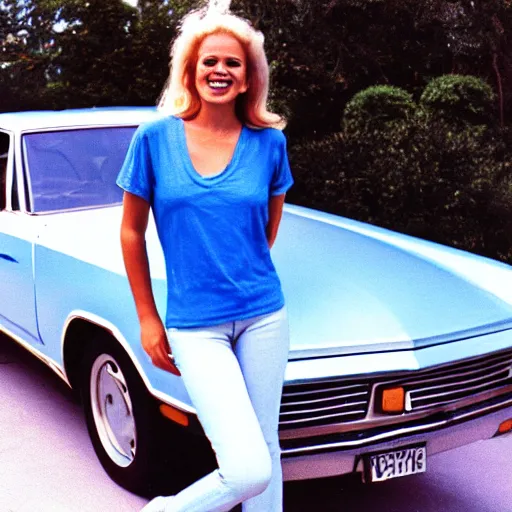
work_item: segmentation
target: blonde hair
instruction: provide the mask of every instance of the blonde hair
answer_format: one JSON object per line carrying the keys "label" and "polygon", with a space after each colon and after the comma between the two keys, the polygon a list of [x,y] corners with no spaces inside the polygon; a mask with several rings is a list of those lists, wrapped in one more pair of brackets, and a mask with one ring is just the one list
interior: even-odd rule
{"label": "blonde hair", "polygon": [[169,77],[158,101],[158,109],[169,115],[174,115],[186,120],[194,118],[200,111],[201,101],[194,84],[195,70],[199,46],[208,35],[223,33],[231,35],[239,41],[246,53],[248,90],[237,97],[236,114],[244,124],[256,128],[274,127],[282,130],[286,123],[282,117],[267,110],[267,104],[269,81],[269,71],[264,49],[264,38],[262,33],[256,30],[245,20],[235,15],[210,9],[193,11],[183,19],[178,36],[171,47],[171,61]]}

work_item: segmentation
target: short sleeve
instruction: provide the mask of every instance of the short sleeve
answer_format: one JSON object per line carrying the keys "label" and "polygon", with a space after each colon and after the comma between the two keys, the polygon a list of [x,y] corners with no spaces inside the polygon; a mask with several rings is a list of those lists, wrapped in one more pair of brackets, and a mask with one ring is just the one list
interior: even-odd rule
{"label": "short sleeve", "polygon": [[151,161],[148,137],[144,131],[143,127],[139,127],[135,133],[129,147],[122,167],[120,171],[116,182],[119,187],[128,192],[138,196],[150,203],[152,202],[152,192],[154,184],[154,176]]}
{"label": "short sleeve", "polygon": [[270,195],[275,196],[284,194],[293,184],[293,178],[291,172],[287,153],[286,138],[281,131],[276,130],[275,162],[275,166],[270,185]]}

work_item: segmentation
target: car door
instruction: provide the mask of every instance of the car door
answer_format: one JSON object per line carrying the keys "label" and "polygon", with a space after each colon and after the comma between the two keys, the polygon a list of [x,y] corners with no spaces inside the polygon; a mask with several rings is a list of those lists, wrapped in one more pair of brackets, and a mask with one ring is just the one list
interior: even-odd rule
{"label": "car door", "polygon": [[27,341],[34,343],[40,343],[37,325],[33,265],[34,244],[36,237],[37,225],[37,219],[29,214],[26,207],[23,178],[19,151],[15,151],[15,134],[0,130],[0,185],[1,189],[0,212],[0,329]]}

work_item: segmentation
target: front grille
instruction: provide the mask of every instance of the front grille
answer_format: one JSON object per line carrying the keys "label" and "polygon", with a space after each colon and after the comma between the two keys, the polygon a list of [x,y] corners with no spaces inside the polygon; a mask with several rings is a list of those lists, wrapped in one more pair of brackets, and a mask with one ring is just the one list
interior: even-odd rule
{"label": "front grille", "polygon": [[406,410],[413,412],[427,410],[462,400],[489,391],[512,385],[512,353],[508,352],[455,364],[435,370],[420,372],[413,378],[398,381],[397,384],[403,386],[406,392]]}
{"label": "front grille", "polygon": [[440,412],[411,420],[406,415],[399,424],[375,425],[362,429],[348,430],[305,437],[285,438],[280,439],[283,458],[302,454],[346,450],[353,450],[357,448],[374,446],[384,442],[403,439],[416,434],[426,434],[437,431],[441,428],[448,428],[467,421],[507,408],[512,407],[512,391],[481,402],[467,404],[463,407],[450,411]]}
{"label": "front grille", "polygon": [[280,430],[286,429],[318,426],[349,422],[363,419],[367,413],[370,396],[370,384],[352,381],[335,380],[331,381],[301,384],[285,385],[283,392],[280,415]]}
{"label": "front grille", "polygon": [[390,387],[402,386],[406,393],[406,412],[425,412],[470,398],[485,400],[489,399],[488,391],[512,392],[512,351],[509,351],[427,370],[414,371],[412,375],[384,383],[377,381],[361,381],[340,379],[320,382],[284,385],[280,415],[280,430],[341,424],[363,420],[367,416],[372,386],[377,385],[377,403],[381,403],[379,389]]}

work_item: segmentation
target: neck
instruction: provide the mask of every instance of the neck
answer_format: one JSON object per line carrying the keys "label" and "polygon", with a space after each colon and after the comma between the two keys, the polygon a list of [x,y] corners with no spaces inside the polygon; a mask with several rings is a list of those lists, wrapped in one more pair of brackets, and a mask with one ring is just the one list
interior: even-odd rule
{"label": "neck", "polygon": [[212,105],[207,103],[203,103],[198,114],[193,120],[194,124],[201,127],[216,131],[228,131],[240,127],[240,121],[235,113],[235,103],[223,105]]}

